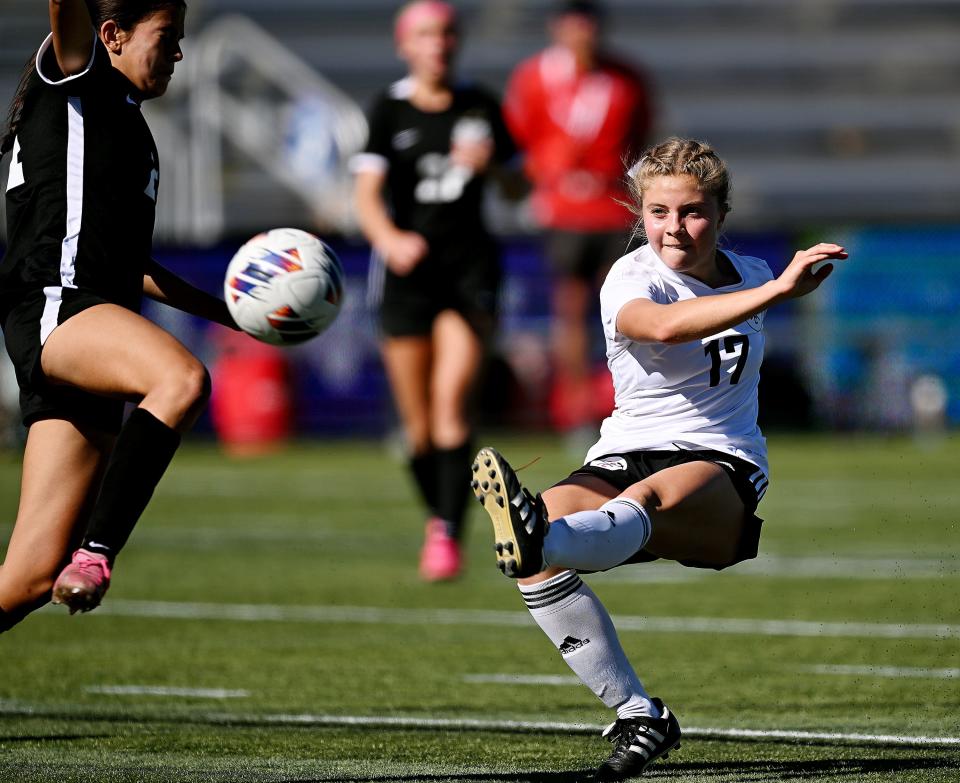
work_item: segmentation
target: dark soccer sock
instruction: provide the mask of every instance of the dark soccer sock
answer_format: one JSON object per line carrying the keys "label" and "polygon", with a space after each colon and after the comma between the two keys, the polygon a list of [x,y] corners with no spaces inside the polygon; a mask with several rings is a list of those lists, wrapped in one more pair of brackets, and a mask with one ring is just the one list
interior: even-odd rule
{"label": "dark soccer sock", "polygon": [[424,502],[429,509],[431,515],[438,515],[437,506],[437,483],[436,452],[429,451],[422,454],[413,456],[409,460],[410,469]]}
{"label": "dark soccer sock", "polygon": [[460,446],[450,449],[438,449],[436,453],[437,515],[448,523],[450,535],[457,539],[461,537],[467,501],[470,494],[470,472],[469,468],[473,454],[472,444],[469,440]]}
{"label": "dark soccer sock", "polygon": [[180,434],[143,409],[138,407],[131,414],[121,430],[107,465],[99,494],[81,548],[105,555],[112,561],[123,547],[150,499],[158,482],[167,468],[181,441]]}
{"label": "dark soccer sock", "polygon": [[1,634],[9,630],[21,621],[26,615],[26,613],[20,612],[9,612],[0,607],[0,634]]}

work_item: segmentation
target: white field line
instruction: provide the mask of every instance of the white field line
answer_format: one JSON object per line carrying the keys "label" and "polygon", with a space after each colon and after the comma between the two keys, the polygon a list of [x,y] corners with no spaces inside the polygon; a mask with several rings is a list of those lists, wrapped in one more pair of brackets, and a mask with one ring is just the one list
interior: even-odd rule
{"label": "white field line", "polygon": [[126,696],[138,696],[142,695],[157,696],[173,696],[215,699],[244,698],[251,695],[250,691],[244,690],[216,689],[137,685],[113,686],[105,685],[103,686],[89,686],[84,689],[87,693]]}
{"label": "white field line", "polygon": [[903,667],[860,665],[813,665],[801,667],[805,670],[821,674],[867,676],[892,678],[960,679],[960,668],[944,668],[936,669],[916,667]]}
{"label": "white field line", "polygon": [[[427,625],[514,627],[534,627],[528,612],[520,612],[466,609],[416,609],[319,605],[312,606],[109,600],[97,611],[97,615],[252,622],[280,622]],[[613,618],[619,631],[629,631],[803,637],[907,638],[930,639],[960,639],[960,625],[941,624],[833,622],[723,618],[671,617],[649,617],[622,615]]]}
{"label": "white field line", "polygon": [[470,674],[462,676],[462,681],[467,683],[488,684],[535,685],[568,686],[582,686],[581,682],[577,677],[568,675],[534,675],[512,674]]}
{"label": "white field line", "polygon": [[[136,719],[124,712],[124,721],[138,720],[145,723],[159,721],[198,722],[228,725],[265,726],[315,726],[429,729],[456,730],[545,732],[592,735],[601,733],[602,727],[582,723],[501,719],[448,719],[399,716],[308,714],[179,713],[167,715],[152,713]],[[683,727],[684,737],[706,739],[723,739],[728,738],[794,742],[815,741],[854,742],[885,746],[960,746],[960,737],[940,736],[920,736],[769,729],[760,730],[701,727]],[[0,701],[0,714],[45,717],[65,717],[82,714],[85,720],[110,720],[112,714],[99,712],[83,712],[81,705],[62,705],[58,707],[43,707]]]}
{"label": "white field line", "polygon": [[[350,716],[295,714],[262,716],[268,723],[276,724],[357,726],[381,726],[447,729],[469,729],[493,731],[506,730],[546,731],[585,734],[599,733],[603,727],[579,723],[473,719],[436,719],[389,716]],[[960,745],[960,737],[941,737],[775,730],[729,729],[698,727],[683,727],[684,736],[692,738],[739,738],[805,741],[817,740],[862,742],[881,745]]]}
{"label": "white field line", "polygon": [[[799,670],[820,674],[902,678],[960,679],[960,669],[932,669],[912,667],[835,665],[804,665]],[[473,684],[484,684],[568,686],[581,686],[581,682],[577,677],[568,675],[533,675],[517,673],[495,673],[493,674],[467,674],[462,677],[463,682]]]}

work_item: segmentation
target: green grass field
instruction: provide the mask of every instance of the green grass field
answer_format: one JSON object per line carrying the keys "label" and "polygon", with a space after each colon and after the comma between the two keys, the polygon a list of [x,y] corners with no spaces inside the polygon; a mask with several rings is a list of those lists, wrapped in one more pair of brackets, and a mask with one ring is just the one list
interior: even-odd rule
{"label": "green grass field", "polygon": [[[335,443],[297,446],[276,457],[232,462],[212,447],[189,445],[177,458],[120,562],[103,608],[71,618],[61,608],[47,607],[0,639],[0,781],[504,781],[562,783],[584,780],[609,751],[598,730],[611,718],[588,690],[570,681],[570,672],[526,614],[513,586],[494,567],[485,514],[473,508],[467,576],[456,584],[429,586],[418,581],[415,568],[422,520],[403,469],[380,444]],[[770,437],[774,480],[760,511],[767,521],[759,559],[720,575],[657,562],[587,578],[617,619],[625,647],[650,691],[674,708],[686,732],[682,750],[648,770],[649,779],[676,781],[960,781],[960,531],[957,497],[960,443],[921,447],[904,440]],[[551,439],[491,438],[516,466],[543,457],[521,475],[535,489],[563,476],[574,464]],[[6,540],[16,509],[19,462],[0,456],[0,516]]]}

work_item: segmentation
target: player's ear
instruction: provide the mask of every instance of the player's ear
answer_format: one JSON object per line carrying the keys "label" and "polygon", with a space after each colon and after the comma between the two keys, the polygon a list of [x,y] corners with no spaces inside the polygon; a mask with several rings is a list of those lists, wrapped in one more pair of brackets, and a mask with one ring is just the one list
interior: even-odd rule
{"label": "player's ear", "polygon": [[108,19],[102,23],[99,33],[101,41],[110,53],[118,55],[122,54],[122,46],[126,39],[126,34],[113,19]]}

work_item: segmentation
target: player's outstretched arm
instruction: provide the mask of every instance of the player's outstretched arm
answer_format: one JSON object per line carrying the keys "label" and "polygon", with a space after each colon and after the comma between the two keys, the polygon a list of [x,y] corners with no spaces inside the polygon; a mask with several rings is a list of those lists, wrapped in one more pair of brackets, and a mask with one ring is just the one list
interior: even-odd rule
{"label": "player's outstretched arm", "polygon": [[240,330],[231,316],[224,301],[193,286],[163,267],[154,260],[150,258],[144,277],[143,292],[149,298],[185,312],[228,327],[235,330]]}
{"label": "player's outstretched arm", "polygon": [[64,76],[69,76],[83,71],[89,63],[94,42],[94,34],[91,18],[85,0],[49,0],[49,14],[53,38],[52,43],[58,65]]}
{"label": "player's outstretched arm", "polygon": [[821,243],[798,253],[779,277],[755,288],[720,295],[695,298],[664,305],[645,299],[638,299],[627,302],[617,314],[617,331],[636,342],[681,343],[708,337],[738,324],[778,302],[805,295],[815,290],[832,271],[832,264],[826,264],[814,272],[816,264],[832,259],[841,260],[847,258],[847,252],[839,244]]}

